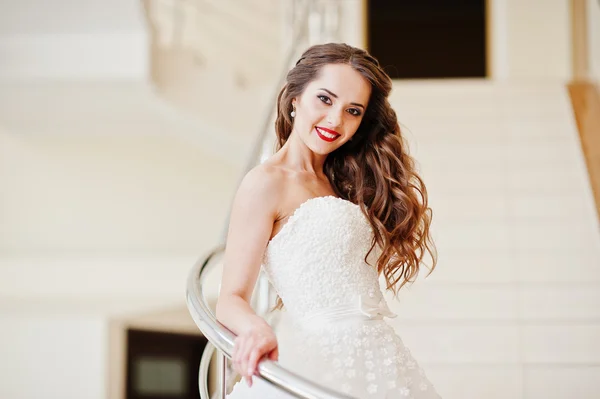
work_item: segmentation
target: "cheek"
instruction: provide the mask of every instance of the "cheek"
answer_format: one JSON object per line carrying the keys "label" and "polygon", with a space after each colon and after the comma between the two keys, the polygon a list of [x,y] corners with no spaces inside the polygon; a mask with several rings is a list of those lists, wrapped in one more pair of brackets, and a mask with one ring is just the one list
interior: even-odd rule
{"label": "cheek", "polygon": [[312,110],[306,110],[306,112],[302,115],[302,119],[300,122],[303,127],[307,130],[309,130],[314,126],[319,124],[319,122],[323,120],[323,117],[319,113],[314,111],[314,109]]}
{"label": "cheek", "polygon": [[322,119],[327,112],[326,106],[322,101],[317,98],[311,101],[308,101],[305,108],[305,115],[309,121],[318,122],[314,119]]}
{"label": "cheek", "polygon": [[362,119],[358,117],[350,116],[346,122],[346,125],[349,132],[354,134],[358,129],[361,123]]}
{"label": "cheek", "polygon": [[314,111],[309,108],[305,108],[301,114],[298,114],[299,117],[296,118],[295,125],[299,132],[303,133],[303,134],[311,132],[314,126],[318,124],[318,119],[315,115]]}

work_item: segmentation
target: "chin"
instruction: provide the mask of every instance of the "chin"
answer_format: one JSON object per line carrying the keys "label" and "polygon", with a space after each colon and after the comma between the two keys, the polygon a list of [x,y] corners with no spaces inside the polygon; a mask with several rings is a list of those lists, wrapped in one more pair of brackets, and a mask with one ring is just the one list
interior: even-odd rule
{"label": "chin", "polygon": [[313,153],[321,155],[327,155],[333,152],[336,148],[328,147],[330,146],[325,146],[309,145],[309,147]]}
{"label": "chin", "polygon": [[[324,145],[322,145],[326,143],[318,143],[313,140],[314,138],[309,136],[308,138],[303,138],[302,140],[305,146],[309,148],[313,153],[321,155],[327,155],[335,150],[335,148],[331,148],[330,146]],[[317,138],[317,140],[319,140],[320,141],[321,140]]]}

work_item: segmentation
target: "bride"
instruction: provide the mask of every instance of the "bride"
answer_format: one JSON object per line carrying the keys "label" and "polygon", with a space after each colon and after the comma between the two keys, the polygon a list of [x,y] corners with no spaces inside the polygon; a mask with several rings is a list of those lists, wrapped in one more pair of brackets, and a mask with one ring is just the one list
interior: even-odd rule
{"label": "bride", "polygon": [[[386,288],[396,294],[405,283],[413,281],[425,256],[432,258],[431,270],[435,267],[436,255],[429,233],[431,218],[425,186],[417,174],[400,131],[396,116],[387,99],[393,84],[374,57],[363,50],[343,44],[331,43],[309,47],[288,74],[286,83],[278,97],[276,127],[278,151],[266,161],[248,172],[240,184],[233,203],[226,245],[222,282],[216,310],[217,319],[237,336],[231,360],[235,370],[244,378],[234,386],[229,399],[266,398],[285,398],[287,394],[259,379],[251,379],[261,358],[277,359],[282,366],[317,383],[358,398],[440,398],[426,376],[385,318],[396,317],[387,306],[379,285],[380,276],[385,280]],[[248,302],[262,266],[279,297],[278,308],[284,307],[289,320],[287,332],[275,333],[269,324],[254,312]]]}

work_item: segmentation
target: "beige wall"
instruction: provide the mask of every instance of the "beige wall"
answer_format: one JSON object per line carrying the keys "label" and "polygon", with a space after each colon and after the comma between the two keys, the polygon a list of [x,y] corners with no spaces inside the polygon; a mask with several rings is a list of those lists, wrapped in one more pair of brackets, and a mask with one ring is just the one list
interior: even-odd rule
{"label": "beige wall", "polygon": [[221,228],[235,179],[231,167],[174,137],[136,137],[123,135],[91,136],[78,135],[28,136],[4,134],[0,146],[2,167],[0,171],[2,199],[0,237],[0,253],[17,256],[22,254],[111,253],[137,254],[142,253],[164,254],[196,251],[200,243],[215,240],[215,235],[211,228]]}
{"label": "beige wall", "polygon": [[366,46],[366,31],[364,11],[367,5],[363,4],[368,0],[347,0],[342,2],[341,3],[341,16],[340,20],[341,26],[340,32],[343,41],[353,46],[364,47]]}
{"label": "beige wall", "polygon": [[17,2],[0,2],[0,79],[37,79],[41,78],[84,79],[103,77],[136,78],[144,78],[147,73],[148,43],[141,11],[141,0],[109,0],[105,1],[83,0],[75,2],[68,0],[58,0],[50,2],[42,0],[25,0]]}
{"label": "beige wall", "polygon": [[[77,134],[53,135],[23,135],[0,132],[0,291],[3,296],[95,297],[160,295],[170,298],[182,298],[186,275],[196,258],[211,248],[218,240],[238,178],[236,170],[222,161],[205,153],[198,147],[171,135],[157,136],[114,134],[99,136]],[[139,285],[132,282],[143,277]]]}
{"label": "beige wall", "polygon": [[68,317],[58,314],[30,314],[3,310],[0,314],[0,323],[2,327],[2,338],[0,342],[0,372],[2,372],[2,382],[0,386],[0,396],[4,399],[34,399],[38,398],[85,399],[107,399],[105,383],[106,331],[103,320],[96,316],[84,314]]}
{"label": "beige wall", "polygon": [[[506,11],[505,22],[507,26],[507,53],[508,77],[512,79],[554,79],[569,80],[571,75],[571,46],[570,13],[569,0],[505,0],[506,4]],[[494,2],[504,0],[490,0]]]}

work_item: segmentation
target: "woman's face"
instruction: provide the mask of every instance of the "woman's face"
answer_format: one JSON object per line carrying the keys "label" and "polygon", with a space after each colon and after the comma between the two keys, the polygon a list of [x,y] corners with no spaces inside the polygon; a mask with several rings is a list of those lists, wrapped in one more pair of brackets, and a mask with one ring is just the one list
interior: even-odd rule
{"label": "woman's face", "polygon": [[371,93],[371,86],[367,80],[350,66],[345,64],[329,64],[322,67],[316,79],[309,83],[300,97],[292,101],[296,114],[293,129],[303,142],[314,152],[320,154],[328,154],[335,150],[351,139],[356,132],[363,118]]}

